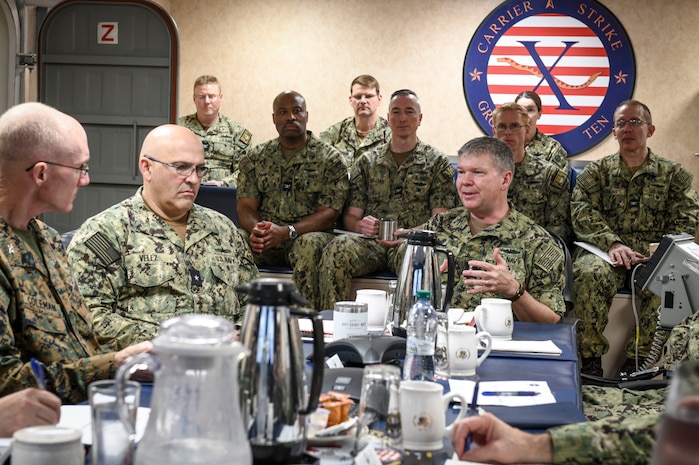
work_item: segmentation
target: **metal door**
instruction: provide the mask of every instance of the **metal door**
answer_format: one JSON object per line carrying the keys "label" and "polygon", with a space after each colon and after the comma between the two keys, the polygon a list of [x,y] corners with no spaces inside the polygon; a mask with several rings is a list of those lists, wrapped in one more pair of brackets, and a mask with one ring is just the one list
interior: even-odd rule
{"label": "metal door", "polygon": [[176,122],[177,91],[178,38],[176,26],[169,14],[156,4],[146,1],[80,1],[68,0],[51,9],[41,27],[39,38],[39,100],[75,117],[86,129],[91,154],[90,165],[90,185],[80,189],[71,214],[45,213],[42,219],[61,233],[75,229],[87,218],[132,195],[142,182],[138,167],[138,157],[143,138],[153,127],[170,122]]}

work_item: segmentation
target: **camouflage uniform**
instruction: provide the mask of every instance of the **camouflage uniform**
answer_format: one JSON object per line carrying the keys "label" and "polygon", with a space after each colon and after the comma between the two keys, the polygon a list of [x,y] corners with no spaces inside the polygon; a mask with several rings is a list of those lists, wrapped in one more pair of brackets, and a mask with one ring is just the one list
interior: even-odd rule
{"label": "camouflage uniform", "polygon": [[218,121],[211,127],[204,129],[196,117],[196,113],[179,118],[178,124],[186,127],[196,134],[202,141],[204,148],[206,166],[210,169],[202,181],[215,180],[221,180],[225,186],[236,187],[237,181],[239,160],[251,146],[252,134],[239,123],[220,114]]}
{"label": "camouflage uniform", "polygon": [[479,260],[493,263],[493,250],[499,247],[502,258],[506,261],[512,275],[517,281],[525,283],[528,292],[537,300],[562,316],[566,311],[562,291],[564,284],[563,259],[562,250],[548,233],[529,218],[513,209],[505,219],[487,228],[475,235],[471,234],[469,226],[470,213],[463,206],[435,216],[426,223],[425,229],[435,231],[438,237],[455,256],[457,277],[450,306],[473,310],[480,302],[480,298],[497,297],[501,298],[504,296],[487,294],[477,295],[466,294],[470,287],[463,284],[462,270],[468,269],[468,260]]}
{"label": "camouflage uniform", "polygon": [[[649,150],[648,158],[633,175],[617,153],[590,163],[578,177],[571,201],[571,213],[573,225],[578,240],[591,243],[605,251],[617,240],[641,253],[647,253],[650,243],[659,242],[663,234],[695,233],[699,222],[699,198],[692,186],[692,175],[679,164],[658,156]],[[594,254],[578,249],[574,256],[575,316],[582,320],[579,326],[580,353],[583,358],[599,357],[608,351],[609,344],[603,335],[608,319],[608,311],[615,293],[626,283],[627,275],[624,267],[613,267]],[[657,319],[658,298],[648,291],[638,291],[643,303],[640,312],[640,338],[639,353],[644,357],[648,356]],[[633,354],[633,341],[628,341],[627,354]]]}
{"label": "camouflage uniform", "polygon": [[[397,220],[399,227],[411,228],[428,221],[434,208],[455,208],[457,200],[454,182],[454,171],[447,157],[439,150],[418,140],[417,146],[399,167],[391,154],[389,143],[381,145],[358,158],[351,169],[349,206],[363,209],[364,216],[389,217]],[[401,262],[394,262],[398,247],[386,247],[373,240],[351,235],[342,235],[335,238],[325,249],[320,268],[320,289],[322,308],[332,309],[335,301],[349,300],[352,277],[387,268],[397,273]]]}
{"label": "camouflage uniform", "polygon": [[[656,439],[657,427],[661,420],[667,388],[639,392],[624,389],[583,386],[583,395],[586,416],[593,421],[569,425],[550,429],[554,451],[554,464],[612,464],[627,465],[632,464],[645,465],[649,462]],[[699,311],[690,316],[673,329],[666,345],[663,360],[664,367],[672,371],[678,363],[687,360],[699,360]]]}
{"label": "camouflage uniform", "polygon": [[335,147],[342,155],[346,165],[349,167],[364,153],[375,148],[379,145],[390,141],[391,135],[391,130],[386,119],[380,116],[375,125],[362,141],[360,138],[356,129],[354,117],[349,117],[329,127],[319,135],[320,139]]}
{"label": "camouflage uniform", "polygon": [[99,340],[94,330],[91,316],[70,273],[60,237],[57,232],[38,220],[30,220],[28,234],[34,234],[40,251],[28,243],[0,218],[0,352],[0,396],[35,385],[29,360],[34,357],[44,365],[48,389],[58,395],[64,403],[77,403],[87,399],[87,385],[96,380],[113,378],[115,374],[114,353],[109,353],[113,348],[113,341]]}
{"label": "camouflage uniform", "polygon": [[170,318],[187,313],[204,313],[217,315],[235,321],[242,321],[241,296],[236,295],[235,286],[256,278],[258,273],[250,249],[232,222],[217,212],[194,204],[188,215],[185,244],[167,223],[148,208],[144,202],[139,189],[135,195],[85,221],[73,237],[68,250],[75,278],[94,319],[98,334],[116,338],[121,348],[153,338],[157,335],[160,323]]}
{"label": "camouflage uniform", "polygon": [[537,129],[535,136],[532,140],[526,147],[526,152],[536,157],[540,157],[551,162],[562,169],[567,170],[568,168],[567,152],[557,140],[544,134]]}
{"label": "camouflage uniform", "polygon": [[[259,145],[241,159],[238,189],[238,198],[250,198],[259,202],[258,212],[261,219],[282,226],[293,224],[316,212],[320,205],[341,212],[347,197],[349,186],[347,167],[343,162],[340,153],[308,131],[308,140],[306,146],[295,154],[288,162],[284,160],[278,138]],[[316,308],[320,308],[320,297],[318,293],[318,267],[323,249],[334,237],[332,232],[318,232],[303,233],[296,240],[283,242],[280,246],[259,254],[253,253],[255,262],[259,265],[289,265],[293,267],[292,277],[300,293]]]}
{"label": "camouflage uniform", "polygon": [[508,191],[508,200],[516,210],[530,217],[533,221],[559,237],[572,246],[574,238],[570,216],[570,188],[567,173],[553,164],[545,161],[526,152],[521,164],[516,165],[512,183]]}

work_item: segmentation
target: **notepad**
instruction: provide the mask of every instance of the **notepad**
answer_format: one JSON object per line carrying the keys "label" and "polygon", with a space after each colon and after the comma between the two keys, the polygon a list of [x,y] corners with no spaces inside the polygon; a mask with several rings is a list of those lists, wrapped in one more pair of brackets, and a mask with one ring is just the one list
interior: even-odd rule
{"label": "notepad", "polygon": [[501,352],[511,352],[516,353],[559,356],[562,355],[562,351],[552,340],[536,341],[508,340],[504,340],[493,338],[492,343],[492,351]]}

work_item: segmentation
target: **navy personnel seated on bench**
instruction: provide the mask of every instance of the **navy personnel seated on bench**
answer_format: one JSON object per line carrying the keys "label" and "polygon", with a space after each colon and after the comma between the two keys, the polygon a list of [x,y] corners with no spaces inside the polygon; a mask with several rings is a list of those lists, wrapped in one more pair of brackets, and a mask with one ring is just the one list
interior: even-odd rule
{"label": "navy personnel seated on bench", "polygon": [[274,98],[272,118],[280,137],[257,146],[241,159],[238,183],[238,215],[241,226],[249,235],[249,241],[256,265],[291,265],[293,280],[300,294],[308,300],[312,308],[321,309],[320,297],[317,293],[319,266],[323,249],[334,237],[331,231],[343,208],[349,187],[347,168],[338,151],[306,130],[308,115],[305,98],[295,91],[284,91]]}

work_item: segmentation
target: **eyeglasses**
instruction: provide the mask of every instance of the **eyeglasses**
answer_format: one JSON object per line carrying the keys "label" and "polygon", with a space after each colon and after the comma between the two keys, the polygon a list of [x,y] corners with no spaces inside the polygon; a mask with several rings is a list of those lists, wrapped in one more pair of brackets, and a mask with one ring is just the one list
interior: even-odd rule
{"label": "eyeglasses", "polygon": [[503,123],[499,123],[501,124],[498,124],[494,127],[497,132],[505,132],[508,128],[511,132],[515,132],[523,128],[524,126],[518,123],[513,123],[508,125]]}
{"label": "eyeglasses", "polygon": [[220,95],[216,94],[195,94],[194,96],[197,100],[201,101],[205,101],[207,98],[212,101],[220,97]]}
{"label": "eyeglasses", "polygon": [[628,121],[623,119],[617,120],[615,123],[615,127],[618,129],[623,129],[627,124],[627,123],[631,125],[633,127],[639,127],[645,124],[650,124],[642,120],[634,118],[635,119],[628,120]]}
{"label": "eyeglasses", "polygon": [[167,162],[162,161],[154,158],[148,155],[144,155],[144,158],[167,166],[175,169],[176,173],[181,176],[185,177],[189,177],[192,173],[196,172],[197,176],[201,179],[209,170],[209,168],[205,166],[198,166],[190,164],[175,164]]}
{"label": "eyeglasses", "polygon": [[50,165],[58,166],[80,171],[82,176],[87,176],[89,173],[89,165],[85,164],[79,167],[76,167],[63,164],[49,161],[37,161],[24,170],[27,172],[34,168],[36,164],[40,163],[44,163]]}

